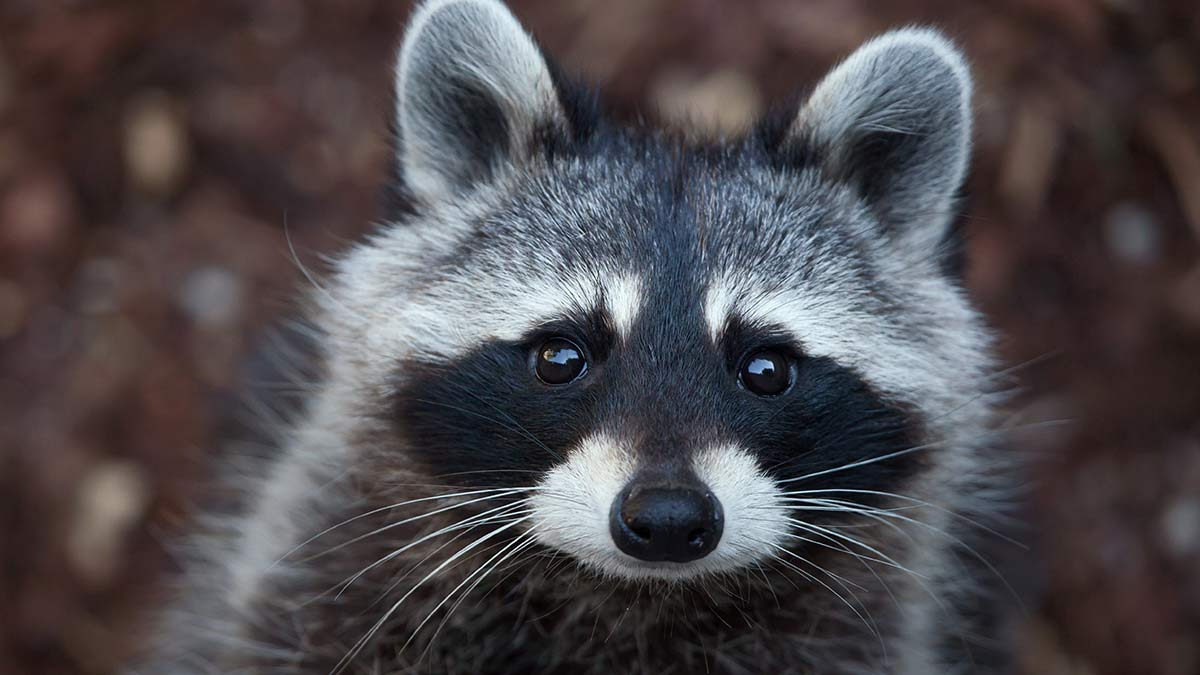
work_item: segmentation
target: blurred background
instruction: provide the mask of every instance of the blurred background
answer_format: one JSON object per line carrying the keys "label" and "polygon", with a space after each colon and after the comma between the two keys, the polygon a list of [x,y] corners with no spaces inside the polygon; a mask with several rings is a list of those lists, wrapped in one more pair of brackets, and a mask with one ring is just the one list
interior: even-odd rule
{"label": "blurred background", "polygon": [[[229,418],[240,414],[239,375],[267,329],[287,314],[304,282],[288,248],[289,233],[301,262],[316,269],[371,224],[388,152],[386,129],[393,51],[411,4],[398,0],[145,0],[133,2],[2,0],[0,15],[0,671],[16,673],[110,673],[135,649],[173,563],[163,543],[184,526],[188,506],[201,499]],[[970,240],[968,287],[1001,335],[1001,354],[1022,385],[1014,406],[1021,420],[1067,420],[1019,432],[1019,450],[1029,456],[1031,550],[1018,583],[1030,595],[1016,635],[1023,674],[1200,673],[1200,8],[1194,0],[1000,0],[980,4],[951,0],[550,0],[513,2],[514,10],[561,64],[603,86],[617,115],[693,120],[713,130],[737,129],[774,101],[808,85],[865,38],[890,27],[921,22],[940,26],[966,48],[978,79],[976,157],[963,217]]]}

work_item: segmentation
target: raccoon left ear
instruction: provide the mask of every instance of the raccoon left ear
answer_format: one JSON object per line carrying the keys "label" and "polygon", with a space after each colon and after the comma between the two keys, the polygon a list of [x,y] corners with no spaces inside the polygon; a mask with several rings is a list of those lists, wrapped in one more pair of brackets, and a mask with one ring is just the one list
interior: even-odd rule
{"label": "raccoon left ear", "polygon": [[788,135],[792,145],[817,161],[832,179],[850,183],[871,206],[888,234],[921,246],[938,247],[948,226],[956,192],[963,181],[970,152],[971,114],[970,110],[971,78],[961,53],[942,34],[929,29],[907,28],[887,33],[865,44],[823,79],[798,115]]}
{"label": "raccoon left ear", "polygon": [[521,161],[530,152],[536,134],[555,128],[565,128],[565,119],[547,63],[541,52],[506,7],[497,0],[430,0],[421,5],[412,17],[401,49],[396,70],[396,124],[398,136],[397,158],[405,185],[412,195],[425,202],[453,197],[492,177],[506,166]]}

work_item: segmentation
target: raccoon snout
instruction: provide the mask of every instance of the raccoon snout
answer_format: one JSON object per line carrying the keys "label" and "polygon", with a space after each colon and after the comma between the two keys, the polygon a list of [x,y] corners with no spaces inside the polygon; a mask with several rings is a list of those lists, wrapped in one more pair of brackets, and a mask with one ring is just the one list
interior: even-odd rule
{"label": "raccoon snout", "polygon": [[610,533],[619,549],[632,557],[649,562],[668,561],[683,563],[703,558],[716,548],[723,531],[723,509],[716,497],[708,490],[701,487],[671,487],[639,485],[635,482],[626,487],[615,499],[610,510]]}

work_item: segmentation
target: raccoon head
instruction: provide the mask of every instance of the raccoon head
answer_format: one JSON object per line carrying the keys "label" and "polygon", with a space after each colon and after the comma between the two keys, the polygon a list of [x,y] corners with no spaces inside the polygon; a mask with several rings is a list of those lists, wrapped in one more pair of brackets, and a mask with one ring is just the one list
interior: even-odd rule
{"label": "raccoon head", "polygon": [[969,154],[971,81],[961,56],[943,37],[926,29],[903,29],[870,41],[832,71],[798,110],[739,139],[713,142],[611,123],[598,113],[591,97],[565,82],[502,4],[492,0],[442,0],[423,4],[412,20],[395,69],[395,189],[406,207],[342,261],[324,301],[332,343],[332,384],[386,430],[376,449],[407,471],[473,488],[511,488],[526,536],[604,575],[634,580],[679,580],[744,568],[835,536],[838,521],[891,498],[943,499],[987,425],[982,398],[988,340],[945,265],[947,232]]}

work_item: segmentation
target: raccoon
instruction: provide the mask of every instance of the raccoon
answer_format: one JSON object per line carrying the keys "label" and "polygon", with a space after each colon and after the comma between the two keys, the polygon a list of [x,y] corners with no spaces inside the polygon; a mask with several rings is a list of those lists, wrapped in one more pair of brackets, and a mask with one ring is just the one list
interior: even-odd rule
{"label": "raccoon", "polygon": [[989,652],[999,636],[985,558],[973,548],[1001,485],[989,333],[953,273],[952,223],[971,148],[971,81],[962,54],[930,28],[904,28],[871,40],[831,71],[804,101],[739,138],[711,140],[609,120],[594,95],[563,76],[498,0],[430,0],[412,16],[396,64],[391,215],[370,237],[343,254],[312,295],[320,368],[311,397],[261,476],[243,485],[248,504],[205,538],[146,673],[910,673],[995,672],[1004,659]]}

